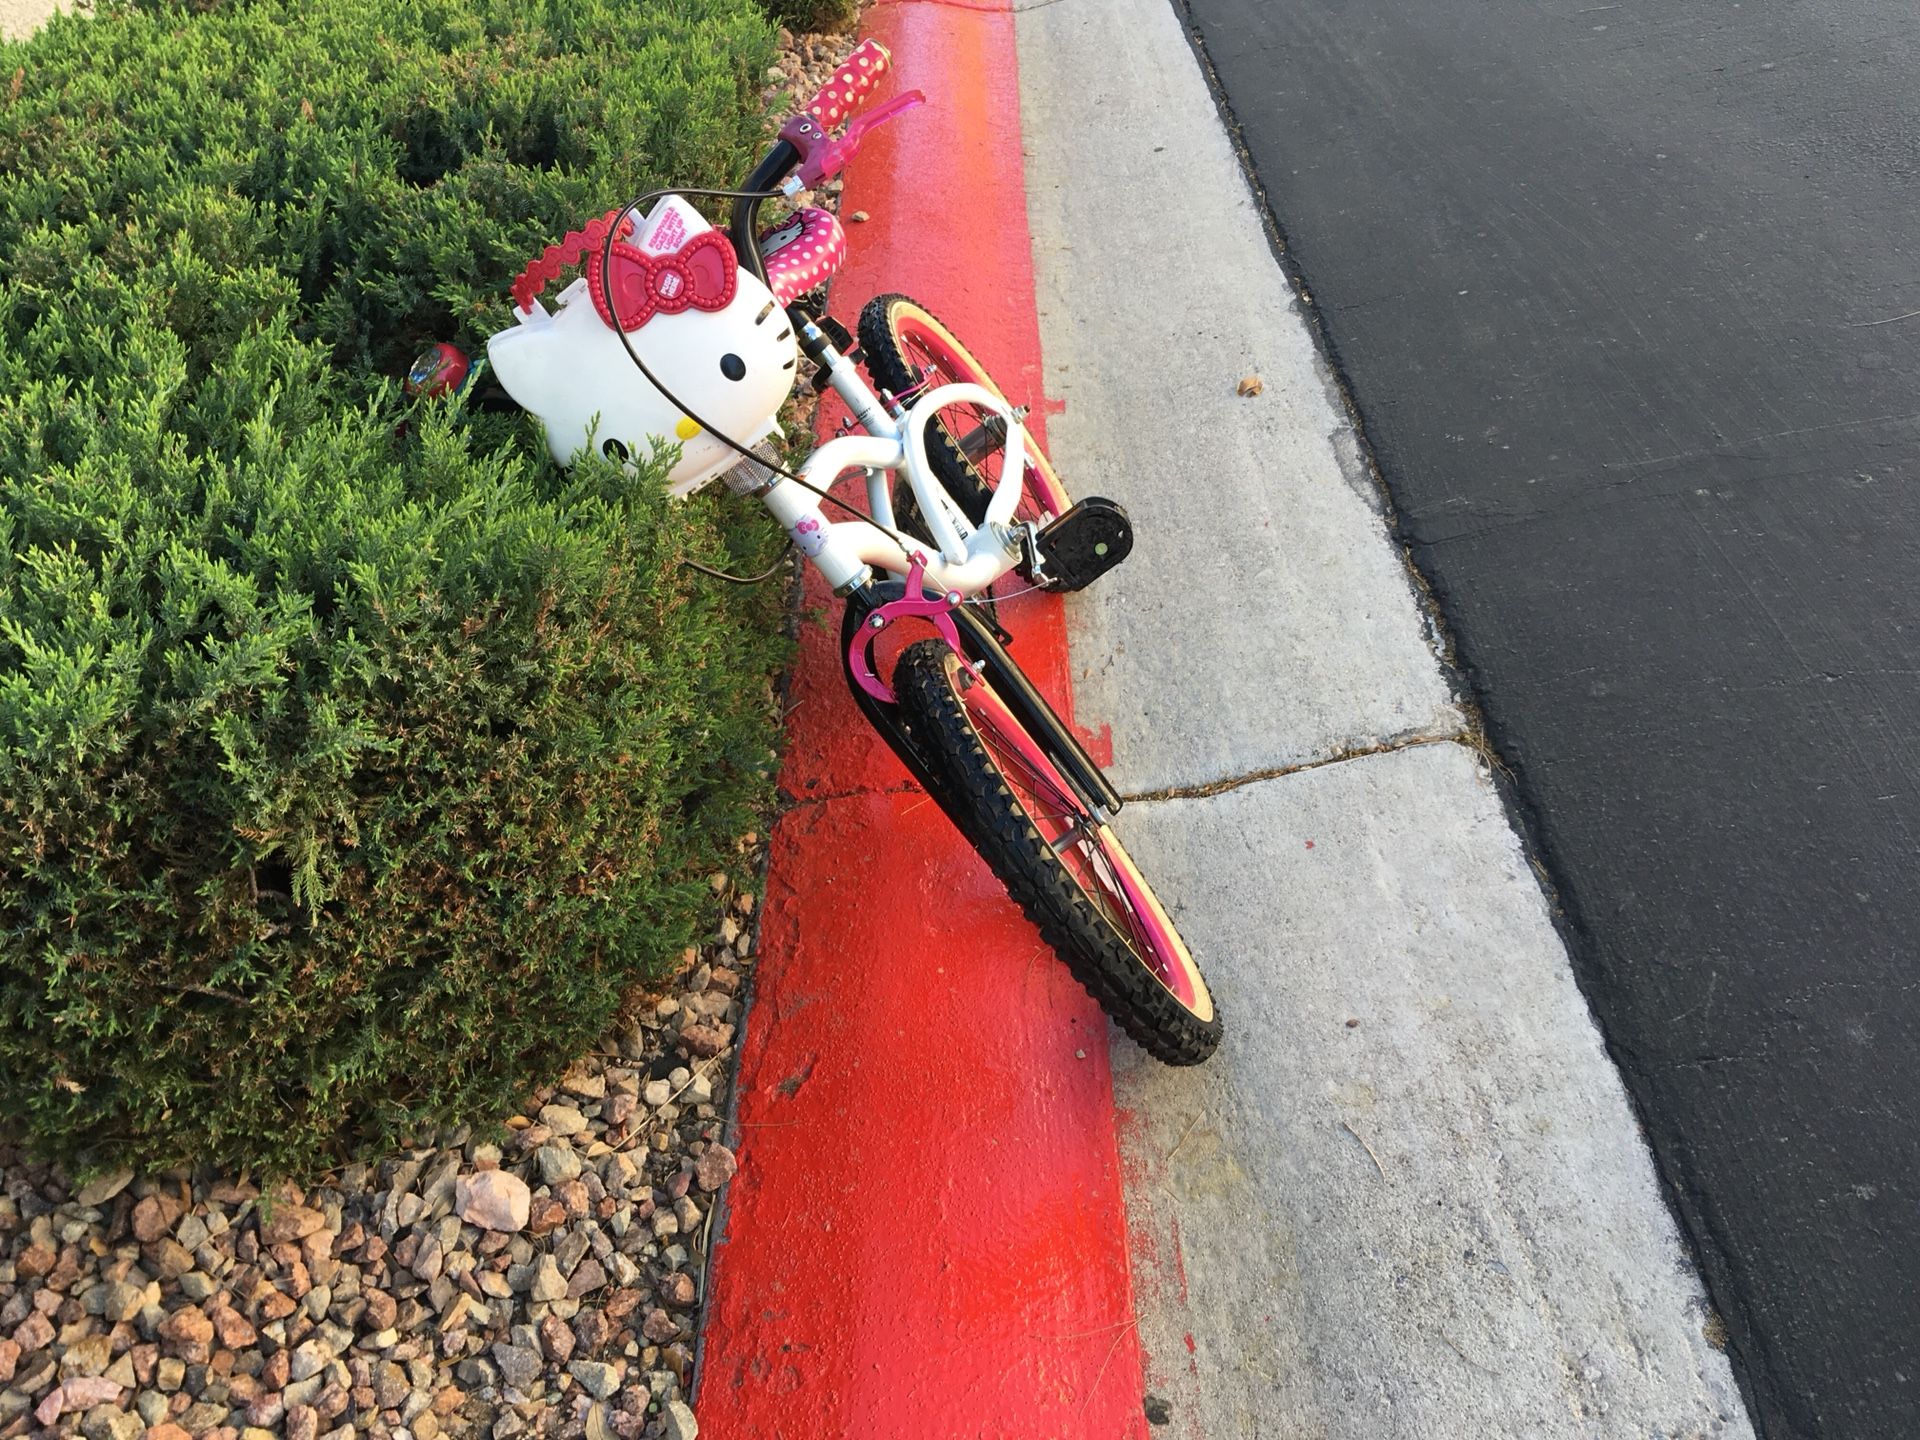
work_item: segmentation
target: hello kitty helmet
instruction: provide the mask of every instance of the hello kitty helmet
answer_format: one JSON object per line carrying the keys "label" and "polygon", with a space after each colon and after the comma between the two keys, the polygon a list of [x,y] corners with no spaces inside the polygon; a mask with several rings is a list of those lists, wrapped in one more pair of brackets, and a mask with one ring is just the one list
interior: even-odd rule
{"label": "hello kitty helmet", "polygon": [[[639,357],[696,415],[748,447],[776,431],[776,417],[797,376],[797,354],[792,328],[773,291],[737,263],[731,243],[680,196],[668,195],[646,215],[608,213],[548,249],[513,283],[516,325],[491,337],[486,346],[494,373],[515,401],[542,420],[554,459],[567,466],[588,446],[622,462],[652,453],[657,444],[680,445],[680,458],[667,477],[671,492],[683,496],[738,462],[738,452],[710,434],[646,380],[627,352],[616,324]],[[550,314],[536,296],[563,268],[585,260],[585,273],[560,292]],[[609,306],[601,256],[609,226],[620,224],[610,263],[615,310]]]}

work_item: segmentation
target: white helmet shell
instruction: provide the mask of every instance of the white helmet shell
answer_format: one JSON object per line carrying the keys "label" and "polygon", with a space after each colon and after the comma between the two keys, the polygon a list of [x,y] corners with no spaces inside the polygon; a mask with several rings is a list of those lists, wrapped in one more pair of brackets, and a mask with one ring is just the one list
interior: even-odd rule
{"label": "white helmet shell", "polygon": [[[583,276],[562,291],[552,314],[534,300],[529,311],[515,310],[518,324],[491,337],[486,348],[496,376],[515,401],[542,420],[554,459],[566,467],[588,445],[618,460],[651,454],[657,446],[679,444],[682,454],[667,478],[672,493],[684,496],[739,461],[738,453],[702,429],[647,381],[595,307]],[[724,308],[657,311],[626,336],[634,351],[691,410],[734,440],[749,447],[774,431],[778,412],[798,374],[796,345],[789,320],[769,288],[745,269],[736,266],[734,295]],[[635,246],[648,255],[668,255],[711,226],[680,196],[667,196],[636,227]]]}

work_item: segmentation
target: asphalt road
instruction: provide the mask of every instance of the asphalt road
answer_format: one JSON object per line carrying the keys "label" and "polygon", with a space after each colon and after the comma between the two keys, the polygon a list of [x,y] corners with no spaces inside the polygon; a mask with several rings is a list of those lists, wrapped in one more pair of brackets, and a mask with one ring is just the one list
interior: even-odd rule
{"label": "asphalt road", "polygon": [[1700,1263],[1758,1428],[1768,1437],[1909,1438],[1920,1424],[1920,794],[1920,53],[1910,0],[1497,3],[1493,0],[1192,0],[1184,15],[1217,79],[1365,428],[1416,563],[1427,577],[1561,903],[1579,977],[1644,1120],[1663,1179]]}

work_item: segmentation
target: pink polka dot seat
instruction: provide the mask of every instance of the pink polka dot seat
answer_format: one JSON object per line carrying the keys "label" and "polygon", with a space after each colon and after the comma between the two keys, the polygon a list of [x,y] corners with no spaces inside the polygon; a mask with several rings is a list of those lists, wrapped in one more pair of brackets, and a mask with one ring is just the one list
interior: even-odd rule
{"label": "pink polka dot seat", "polygon": [[761,234],[758,242],[765,263],[767,284],[783,306],[825,282],[839,269],[847,250],[845,234],[836,217],[823,209],[808,207],[796,211],[781,224]]}

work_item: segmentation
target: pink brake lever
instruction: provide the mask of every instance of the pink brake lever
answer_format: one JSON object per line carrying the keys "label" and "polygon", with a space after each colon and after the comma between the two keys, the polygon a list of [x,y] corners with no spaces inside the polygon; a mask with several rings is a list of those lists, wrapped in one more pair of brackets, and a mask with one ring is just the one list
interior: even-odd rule
{"label": "pink brake lever", "polygon": [[[850,122],[839,139],[823,144],[803,146],[803,159],[795,173],[803,188],[812,188],[841,171],[854,155],[868,132],[900,114],[926,102],[923,93],[916,90],[898,96],[880,108]],[[782,138],[794,139],[783,130]]]}

